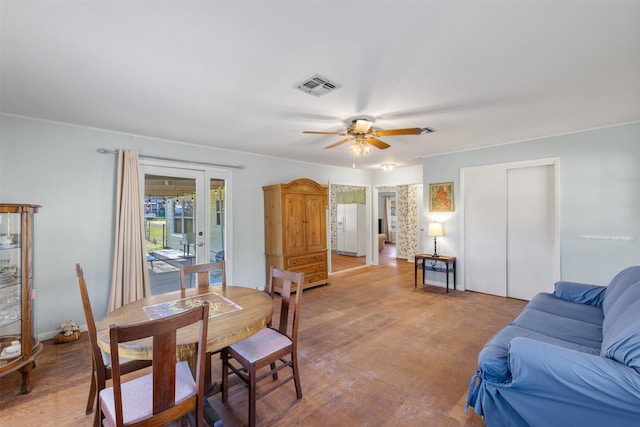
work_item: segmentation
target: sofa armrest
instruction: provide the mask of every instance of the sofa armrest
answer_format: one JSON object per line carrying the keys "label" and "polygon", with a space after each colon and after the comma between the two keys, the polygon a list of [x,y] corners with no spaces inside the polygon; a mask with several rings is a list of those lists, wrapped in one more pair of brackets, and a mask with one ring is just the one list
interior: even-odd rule
{"label": "sofa armrest", "polygon": [[573,350],[528,338],[518,337],[512,340],[509,352],[509,362],[512,379],[509,389],[501,391],[512,406],[524,411],[524,419],[535,419],[541,415],[536,408],[545,408],[545,413],[559,425],[596,425],[637,426],[640,421],[640,373],[631,367],[606,358]]}
{"label": "sofa armrest", "polygon": [[606,286],[595,285],[564,281],[560,281],[555,283],[554,295],[559,298],[573,302],[597,306],[601,306],[605,296]]}

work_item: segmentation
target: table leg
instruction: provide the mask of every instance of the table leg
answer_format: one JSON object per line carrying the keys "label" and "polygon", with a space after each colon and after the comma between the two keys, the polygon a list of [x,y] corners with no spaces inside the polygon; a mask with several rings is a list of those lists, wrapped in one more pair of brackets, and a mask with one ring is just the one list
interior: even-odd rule
{"label": "table leg", "polygon": [[456,289],[456,261],[453,261],[453,287],[455,291]]}
{"label": "table leg", "polygon": [[445,262],[446,268],[446,293],[448,293],[449,289],[449,262],[447,261]]}
{"label": "table leg", "polygon": [[414,288],[417,288],[417,275],[419,260],[420,259],[416,257],[414,263]]}

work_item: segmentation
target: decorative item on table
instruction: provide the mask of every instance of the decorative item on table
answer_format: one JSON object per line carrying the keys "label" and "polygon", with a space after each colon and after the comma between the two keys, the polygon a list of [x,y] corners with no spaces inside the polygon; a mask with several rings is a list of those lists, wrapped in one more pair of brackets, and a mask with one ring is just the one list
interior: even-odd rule
{"label": "decorative item on table", "polygon": [[0,353],[0,359],[10,359],[18,357],[21,355],[21,345],[19,340],[13,340],[15,341],[11,341],[11,344],[3,349]]}
{"label": "decorative item on table", "polygon": [[78,324],[72,320],[70,320],[61,324],[62,331],[55,336],[54,341],[57,344],[65,343],[77,340],[80,338],[80,328]]}
{"label": "decorative item on table", "polygon": [[434,251],[433,255],[434,257],[438,257],[437,250],[437,236],[442,236],[444,235],[443,224],[441,223],[436,222],[433,222],[429,223],[428,231],[428,235],[434,237]]}

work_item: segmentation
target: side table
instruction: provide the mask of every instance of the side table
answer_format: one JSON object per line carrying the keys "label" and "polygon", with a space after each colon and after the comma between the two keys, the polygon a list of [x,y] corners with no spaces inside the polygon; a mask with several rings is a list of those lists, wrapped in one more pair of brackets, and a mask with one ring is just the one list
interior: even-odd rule
{"label": "side table", "polygon": [[445,264],[446,273],[446,291],[448,294],[449,288],[449,273],[453,272],[453,289],[456,290],[456,257],[448,256],[436,256],[429,254],[415,254],[414,279],[414,288],[417,288],[417,283],[418,271],[419,265],[422,270],[422,284],[424,284],[425,268],[425,261],[428,260],[441,262]]}

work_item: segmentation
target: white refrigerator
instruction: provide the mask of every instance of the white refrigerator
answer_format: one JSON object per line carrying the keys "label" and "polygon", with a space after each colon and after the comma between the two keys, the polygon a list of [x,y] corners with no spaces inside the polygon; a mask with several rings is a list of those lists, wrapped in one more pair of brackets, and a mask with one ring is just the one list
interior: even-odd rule
{"label": "white refrigerator", "polygon": [[366,231],[365,204],[338,204],[336,217],[337,245],[336,250],[338,254],[354,256],[364,256],[366,253],[366,247],[367,235]]}

